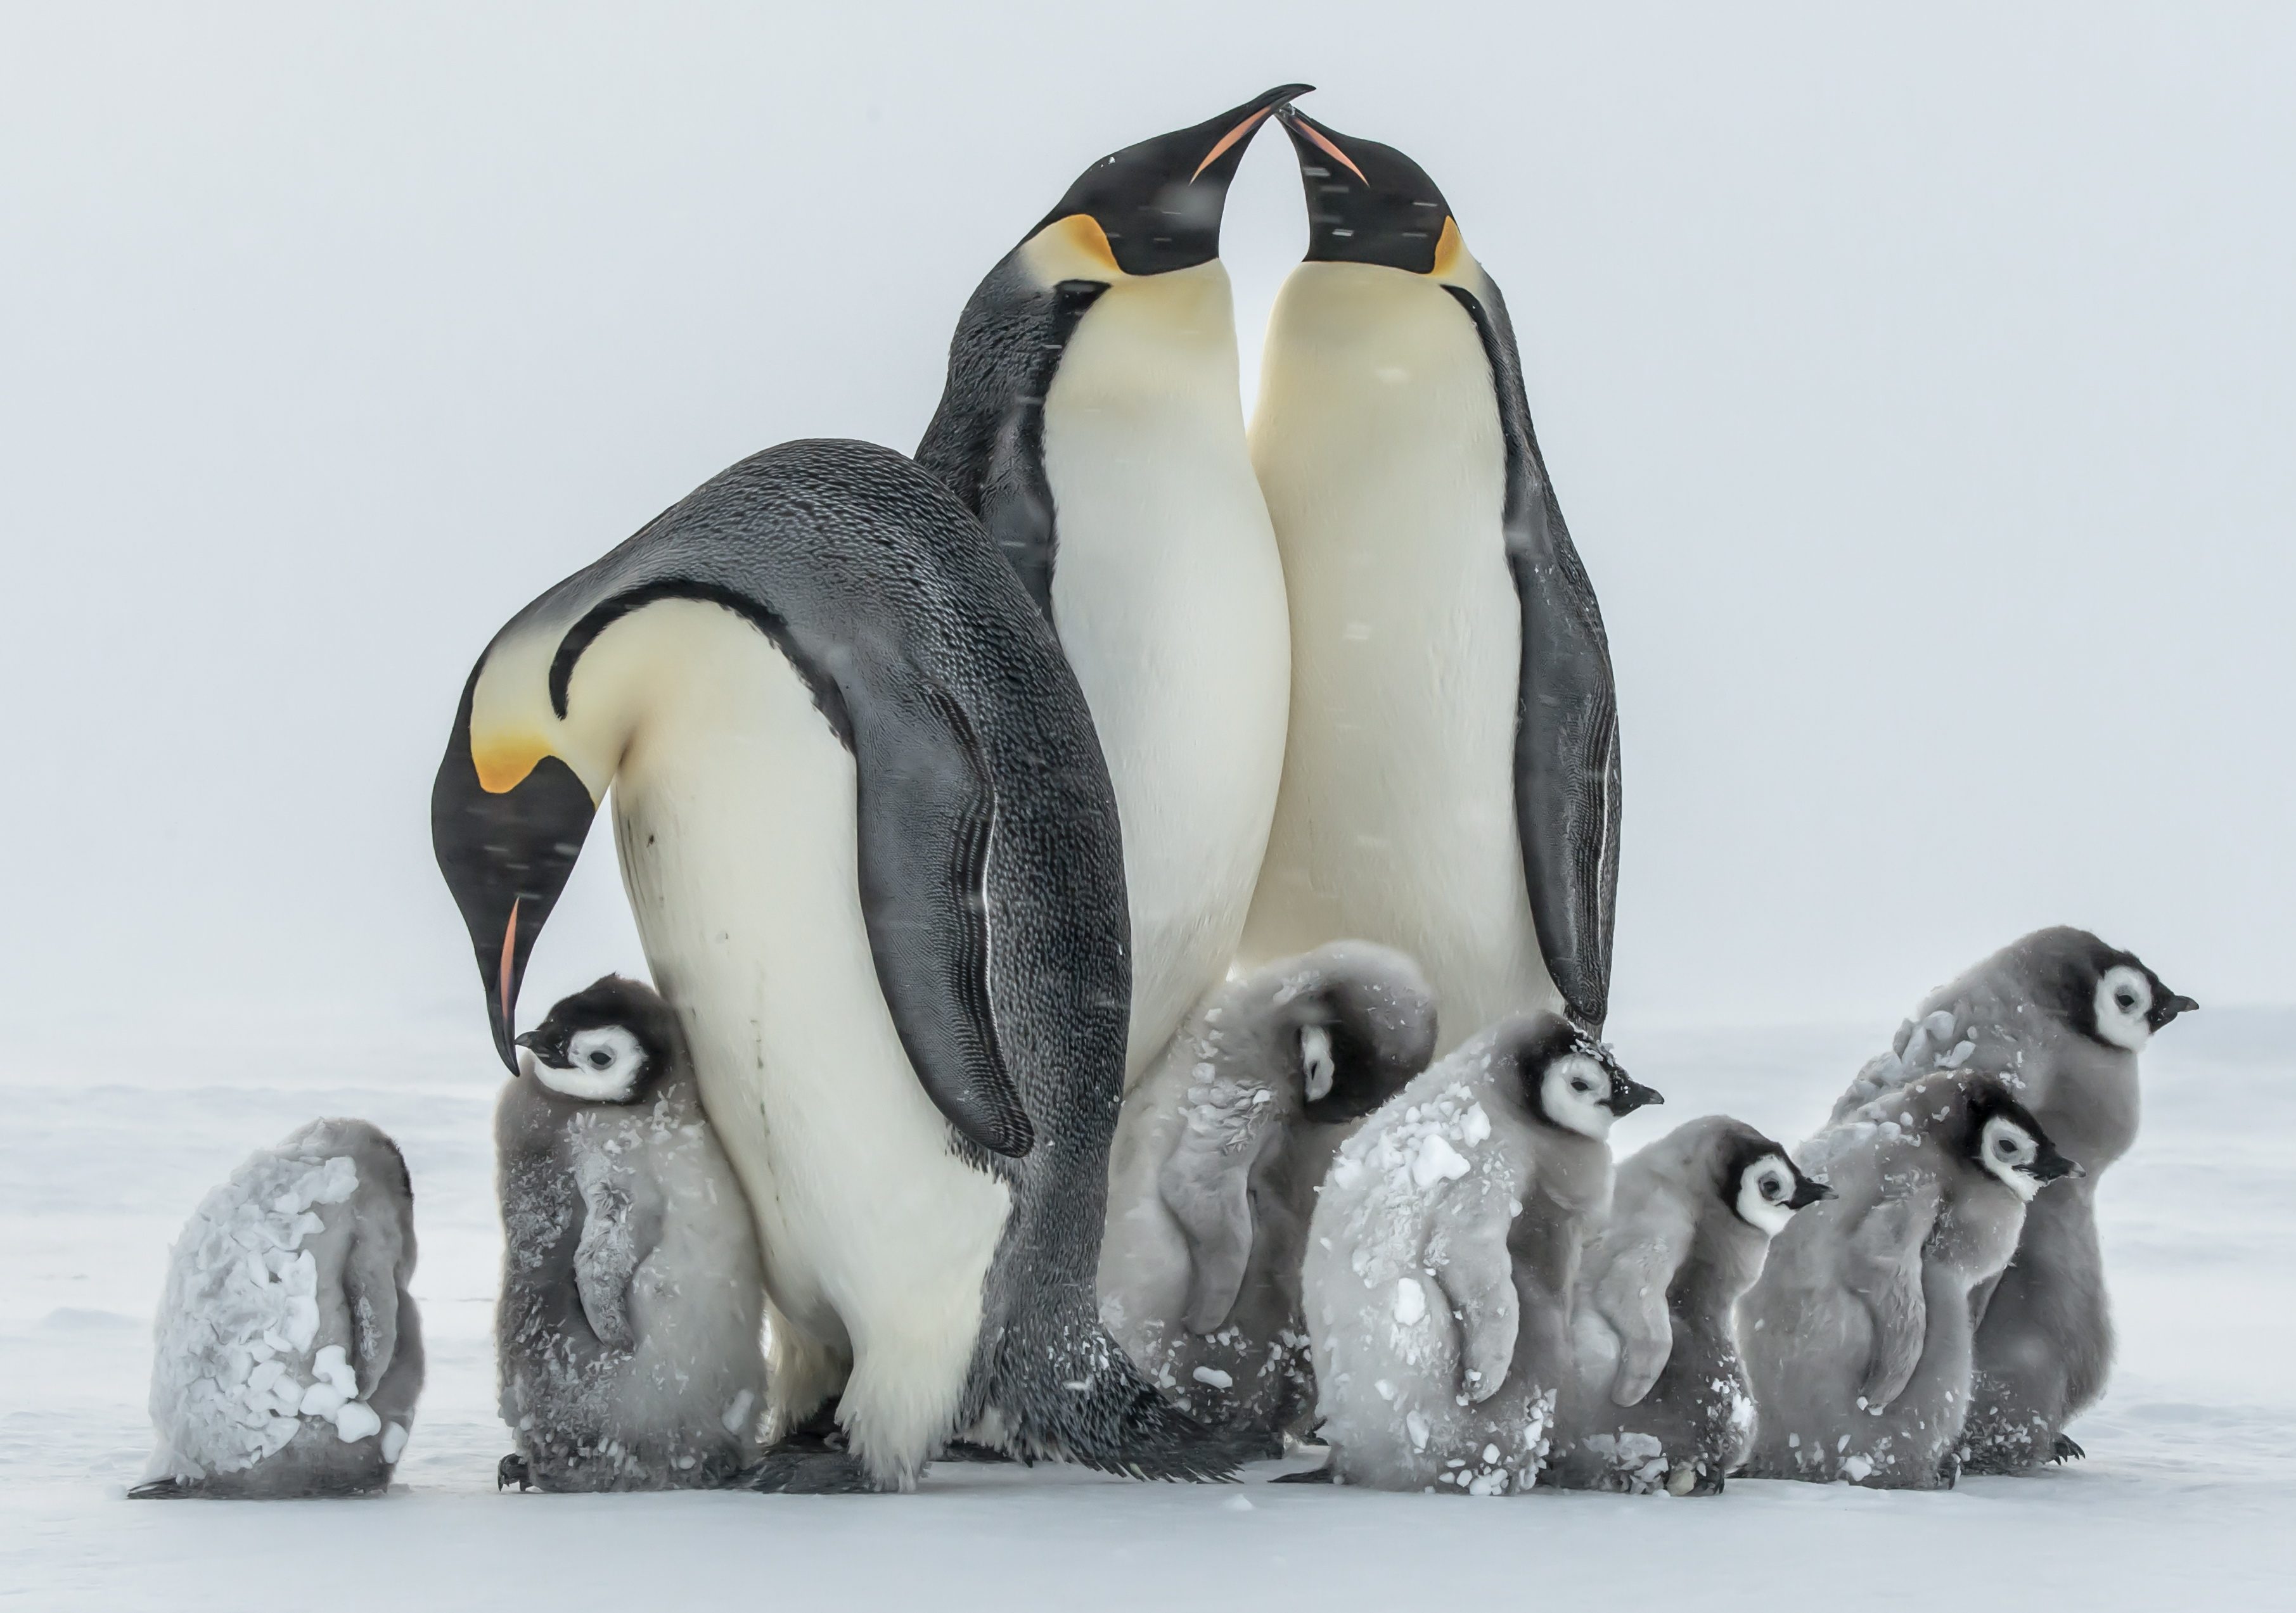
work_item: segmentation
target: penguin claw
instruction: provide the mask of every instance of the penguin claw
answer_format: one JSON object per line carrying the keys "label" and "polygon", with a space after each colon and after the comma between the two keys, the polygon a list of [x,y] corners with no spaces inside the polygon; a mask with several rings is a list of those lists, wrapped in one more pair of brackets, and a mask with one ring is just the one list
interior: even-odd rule
{"label": "penguin claw", "polygon": [[938,1460],[954,1463],[1010,1464],[1019,1459],[1001,1450],[965,1439],[952,1439],[942,1448]]}
{"label": "penguin claw", "polygon": [[768,1451],[759,1462],[735,1478],[732,1486],[763,1494],[877,1494],[882,1488],[868,1473],[858,1459],[847,1453],[786,1441]]}
{"label": "penguin claw", "polygon": [[2087,1453],[2079,1444],[2062,1433],[2058,1433],[2053,1437],[2051,1453],[2047,1460],[2054,1464],[2062,1464],[2068,1462],[2084,1460]]}
{"label": "penguin claw", "polygon": [[515,1483],[520,1493],[526,1493],[532,1482],[531,1470],[526,1460],[516,1453],[503,1457],[498,1464],[496,1473],[498,1493],[511,1484]]}
{"label": "penguin claw", "polygon": [[175,1478],[164,1478],[140,1484],[127,1490],[127,1499],[176,1499],[188,1497],[193,1492]]}
{"label": "penguin claw", "polygon": [[1331,1463],[1327,1461],[1324,1465],[1312,1470],[1279,1475],[1267,1481],[1273,1484],[1315,1484],[1328,1485],[1336,1484],[1337,1477]]}

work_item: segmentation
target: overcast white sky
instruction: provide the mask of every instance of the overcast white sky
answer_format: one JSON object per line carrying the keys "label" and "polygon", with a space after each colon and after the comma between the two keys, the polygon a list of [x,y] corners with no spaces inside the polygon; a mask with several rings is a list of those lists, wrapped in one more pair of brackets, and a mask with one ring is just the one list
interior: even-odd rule
{"label": "overcast white sky", "polygon": [[[1547,461],[1607,615],[1621,684],[1627,792],[1615,1022],[1894,1018],[1932,983],[2025,928],[2067,920],[2101,929],[2205,1003],[2296,1000],[2292,525],[2296,527],[2296,11],[2286,7],[1707,7],[1066,4],[606,8],[10,6],[0,17],[0,519],[11,624],[0,638],[12,786],[0,797],[0,1009],[13,1028],[255,1011],[375,1026],[446,1004],[466,1012],[474,1069],[487,1058],[475,969],[427,844],[427,793],[462,678],[502,619],[729,462],[791,436],[851,435],[912,447],[937,398],[948,330],[972,285],[1095,156],[1300,78],[1317,116],[1419,158],[1510,299]],[[1228,209],[1249,385],[1267,303],[1302,244],[1303,214],[1284,142],[1254,149]],[[537,957],[528,1003],[638,956],[603,835]]]}

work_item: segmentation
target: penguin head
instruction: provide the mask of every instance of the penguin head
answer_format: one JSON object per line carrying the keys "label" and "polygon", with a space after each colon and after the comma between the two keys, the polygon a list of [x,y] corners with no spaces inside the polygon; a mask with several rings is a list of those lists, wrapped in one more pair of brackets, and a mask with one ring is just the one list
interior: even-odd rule
{"label": "penguin head", "polygon": [[1614,1120],[1641,1107],[1664,1102],[1662,1094],[1636,1081],[1617,1063],[1609,1048],[1558,1015],[1540,1014],[1511,1020],[1498,1031],[1494,1055],[1513,1066],[1529,1114],[1541,1123],[1599,1142],[1606,1141]]}
{"label": "penguin head", "polygon": [[649,986],[611,974],[554,1005],[540,1025],[514,1039],[527,1053],[523,1073],[531,1073],[544,1086],[561,1096],[582,1101],[627,1104],[641,1099],[676,1060],[681,1044],[674,1014]]}
{"label": "penguin head", "polygon": [[1781,1145],[1749,1127],[1740,1127],[1718,1184],[1718,1193],[1739,1219],[1767,1238],[1783,1232],[1795,1211],[1834,1196],[1832,1188],[1802,1172]]}
{"label": "penguin head", "polygon": [[1062,279],[1095,280],[1157,274],[1196,266],[1217,258],[1226,197],[1250,137],[1275,110],[1313,86],[1283,85],[1196,126],[1137,143],[1103,158],[1082,173],[1023,244],[1045,247],[1045,256],[1064,260],[1054,272]]}
{"label": "penguin head", "polygon": [[2172,992],[2141,960],[2084,930],[2062,927],[2035,933],[2018,944],[2037,976],[2036,995],[2085,1036],[2112,1048],[2134,1053],[2143,1052],[2152,1035],[2183,1013],[2198,1010],[2194,1000]]}
{"label": "penguin head", "polygon": [[1464,241],[1439,188],[1413,160],[1393,148],[1339,132],[1286,104],[1276,111],[1293,143],[1306,195],[1310,230],[1307,262],[1371,265],[1440,279],[1453,278],[1464,258]]}
{"label": "penguin head", "polygon": [[2021,1201],[2030,1202],[2043,1186],[2063,1176],[2085,1176],[2084,1167],[2057,1150],[2035,1118],[1996,1080],[1987,1079],[1976,1083],[1970,1105],[1965,1144],[1969,1159],[1980,1169],[2006,1186]]}
{"label": "penguin head", "polygon": [[1261,978],[1274,978],[1271,999],[1278,1023],[1278,1045],[1300,1085],[1302,1115],[1319,1125],[1346,1124],[1374,1111],[1426,1067],[1432,1058],[1438,1031],[1433,991],[1414,963],[1401,953],[1366,943],[1339,941],[1271,970]]}

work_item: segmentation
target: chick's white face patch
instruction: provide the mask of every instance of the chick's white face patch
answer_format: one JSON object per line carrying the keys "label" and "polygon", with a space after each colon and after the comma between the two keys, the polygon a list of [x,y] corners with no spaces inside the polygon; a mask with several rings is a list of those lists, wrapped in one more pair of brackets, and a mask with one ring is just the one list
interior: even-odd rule
{"label": "chick's white face patch", "polygon": [[2132,1052],[2141,1052],[2150,1040],[2151,1029],[2148,1018],[2153,1005],[2152,987],[2142,971],[2126,964],[2111,967],[2097,982],[2095,1002],[2095,1016],[2099,1036],[2107,1042]]}
{"label": "chick's white face patch", "polygon": [[2032,1172],[2039,1156],[2038,1143],[2024,1127],[2006,1117],[1997,1115],[1986,1121],[1980,1141],[1980,1161],[1984,1167],[2015,1192],[2021,1200],[2030,1202],[2044,1183]]}
{"label": "chick's white face patch", "polygon": [[1568,1054],[1548,1066],[1541,1083],[1544,1112],[1557,1125],[1597,1141],[1605,1141],[1616,1117],[1605,1104],[1611,1087],[1611,1074],[1595,1060],[1582,1054]]}
{"label": "chick's white face patch", "polygon": [[1300,1034],[1300,1050],[1306,1100],[1311,1102],[1320,1101],[1330,1093],[1333,1086],[1336,1070],[1329,1030],[1321,1026],[1310,1025],[1303,1028]]}
{"label": "chick's white face patch", "polygon": [[643,1069],[644,1054],[636,1037],[624,1026],[610,1026],[576,1032],[568,1042],[567,1053],[572,1068],[560,1069],[533,1060],[534,1073],[544,1085],[563,1095],[586,1101],[618,1101],[627,1099]]}
{"label": "chick's white face patch", "polygon": [[1734,1208],[1742,1219],[1770,1237],[1783,1231],[1794,1212],[1787,1203],[1796,1186],[1794,1174],[1783,1157],[1772,1153],[1758,1159],[1742,1170]]}

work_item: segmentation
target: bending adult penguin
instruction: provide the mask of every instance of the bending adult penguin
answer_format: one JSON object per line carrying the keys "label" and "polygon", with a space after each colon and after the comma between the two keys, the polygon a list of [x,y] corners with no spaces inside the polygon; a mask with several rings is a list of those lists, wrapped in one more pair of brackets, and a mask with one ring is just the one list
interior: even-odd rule
{"label": "bending adult penguin", "polygon": [[497,1052],[513,1069],[513,1013],[524,966],[611,783],[621,866],[653,979],[679,1018],[707,1109],[756,1215],[770,1302],[772,1427],[784,1431],[835,1393],[849,1453],[791,1443],[766,1456],[758,1488],[906,1487],[953,1435],[1144,1476],[1205,1477],[1231,1464],[1135,1370],[1099,1323],[1094,1283],[1128,1013],[1122,867],[1113,801],[1082,696],[1023,590],[947,488],[898,454],[857,442],[790,443],[745,460],[692,493],[603,559],[542,594],[495,636],[467,683],[432,795],[434,846],[473,941]]}
{"label": "bending adult penguin", "polygon": [[1282,770],[1290,676],[1283,566],[1245,444],[1230,284],[1218,252],[1226,192],[1250,137],[1277,105],[1310,86],[1282,86],[1201,124],[1127,147],[1087,168],[1045,219],[985,277],[964,310],[951,344],[947,389],[916,454],[981,519],[1053,627],[1082,688],[1110,766],[1120,821],[1134,941],[1128,1086],[1143,1074],[1203,993],[1222,980],[1234,958],[1260,866]]}
{"label": "bending adult penguin", "polygon": [[1247,962],[1292,954],[1342,936],[1395,946],[1417,960],[1436,988],[1447,1046],[1513,1012],[1555,1011],[1598,1035],[1608,1011],[1620,803],[1619,736],[1607,640],[1595,595],[1562,517],[1533,430],[1505,299],[1470,253],[1439,189],[1408,157],[1283,110],[1308,193],[1311,246],[1279,294],[1269,331],[1250,446],[1281,548],[1291,613],[1293,679],[1288,748],[1279,802],[1242,950]]}
{"label": "bending adult penguin", "polygon": [[1835,1122],[1884,1107],[1902,1085],[1939,1069],[1970,1069],[2000,1075],[2083,1174],[2035,1200],[2026,1213],[2014,1258],[1976,1298],[1975,1372],[1966,1434],[1967,1471],[2011,1474],[2085,1453],[2063,1427],[2103,1396],[2113,1354],[2113,1332],[2095,1214],[2095,1195],[2102,1174],[2134,1144],[2140,1107],[2138,1059],[2155,1033],[2198,1004],[2169,989],[2142,961],[2082,929],[2059,926],[2025,935],[1934,992],[1899,1029],[1891,1051],[1869,1062],[1834,1109]]}

